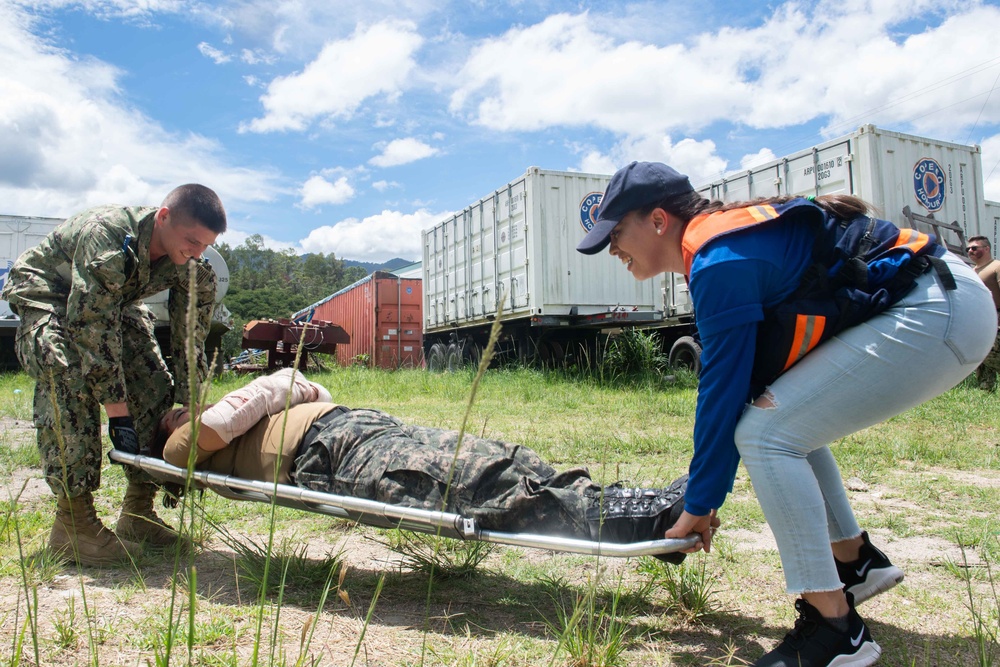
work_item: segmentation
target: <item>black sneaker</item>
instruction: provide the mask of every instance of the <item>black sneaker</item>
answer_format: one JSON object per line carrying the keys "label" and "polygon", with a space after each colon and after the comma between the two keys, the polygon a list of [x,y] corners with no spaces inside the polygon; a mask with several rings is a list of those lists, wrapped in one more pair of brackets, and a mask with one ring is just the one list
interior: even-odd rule
{"label": "black sneaker", "polygon": [[849,594],[848,632],[842,632],[833,627],[815,608],[803,599],[797,600],[794,606],[800,615],[794,626],[778,647],[754,663],[754,667],[866,667],[875,663],[881,654],[881,648],[872,638],[868,628],[855,610],[853,598]]}
{"label": "black sneaker", "polygon": [[[614,543],[627,543],[663,539],[665,532],[676,522],[683,510],[685,493],[688,475],[683,475],[666,488],[630,488],[618,483],[590,495],[586,516],[593,540]],[[686,554],[676,552],[657,555],[660,559],[677,565],[684,560]]]}
{"label": "black sneaker", "polygon": [[860,548],[859,559],[850,563],[842,563],[835,560],[839,577],[843,584],[845,591],[853,595],[857,605],[876,595],[892,588],[904,579],[903,571],[891,563],[885,554],[871,544],[867,532],[862,532],[864,543]]}

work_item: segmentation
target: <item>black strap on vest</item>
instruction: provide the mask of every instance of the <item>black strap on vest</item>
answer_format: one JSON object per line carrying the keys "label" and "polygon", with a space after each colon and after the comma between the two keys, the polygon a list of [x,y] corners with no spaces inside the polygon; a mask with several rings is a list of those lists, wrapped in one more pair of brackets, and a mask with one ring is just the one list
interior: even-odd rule
{"label": "black strap on vest", "polygon": [[950,268],[944,260],[938,257],[931,256],[926,258],[937,273],[945,290],[950,291],[957,289],[957,285]]}

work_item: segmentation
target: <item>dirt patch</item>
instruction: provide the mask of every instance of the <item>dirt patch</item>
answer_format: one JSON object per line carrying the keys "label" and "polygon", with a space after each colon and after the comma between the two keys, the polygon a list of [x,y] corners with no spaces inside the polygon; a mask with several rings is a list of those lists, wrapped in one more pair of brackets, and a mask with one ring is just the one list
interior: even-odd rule
{"label": "dirt patch", "polygon": [[0,433],[2,433],[7,445],[12,446],[29,445],[34,443],[34,424],[29,420],[21,420],[8,417],[0,417]]}
{"label": "dirt patch", "polygon": [[9,477],[5,477],[0,484],[0,499],[7,500],[16,500],[25,504],[34,503],[51,495],[51,491],[42,477],[40,470],[36,469],[21,468],[13,472]]}
{"label": "dirt patch", "polygon": [[944,480],[965,485],[989,488],[1000,488],[1000,472],[995,472],[982,470],[978,471],[969,471],[951,470],[939,468],[931,468],[925,471],[913,473],[927,479],[929,483]]}

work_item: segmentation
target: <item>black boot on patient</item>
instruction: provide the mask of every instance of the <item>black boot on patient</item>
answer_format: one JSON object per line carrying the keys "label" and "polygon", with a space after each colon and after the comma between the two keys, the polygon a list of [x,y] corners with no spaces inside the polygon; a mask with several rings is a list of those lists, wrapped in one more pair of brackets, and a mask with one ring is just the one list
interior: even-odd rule
{"label": "black boot on patient", "polygon": [[[663,539],[665,532],[679,519],[684,507],[684,497],[688,476],[684,475],[665,488],[628,488],[619,483],[596,492],[590,497],[586,515],[593,540],[614,543],[629,543]],[[659,560],[679,565],[687,554],[676,552],[656,555]]]}

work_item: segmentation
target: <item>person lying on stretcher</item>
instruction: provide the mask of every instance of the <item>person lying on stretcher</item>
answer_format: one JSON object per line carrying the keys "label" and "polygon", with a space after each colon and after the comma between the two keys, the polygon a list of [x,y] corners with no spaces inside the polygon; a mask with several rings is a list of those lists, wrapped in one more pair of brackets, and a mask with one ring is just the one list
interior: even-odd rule
{"label": "person lying on stretcher", "polygon": [[[615,543],[627,543],[661,539],[683,510],[687,474],[665,488],[630,488],[620,483],[602,488],[591,480],[588,470],[579,467],[557,472],[528,447],[466,434],[456,457],[458,432],[406,424],[391,415],[372,409],[351,409],[334,404],[328,390],[290,369],[283,369],[230,393],[202,412],[195,457],[195,468],[250,479],[294,485],[321,492],[373,500],[392,505],[449,512],[472,518],[484,529],[508,532],[524,532]],[[164,414],[150,454],[181,468],[188,468],[193,426],[186,408],[175,408]],[[679,564],[685,554],[672,552],[660,557]]]}

